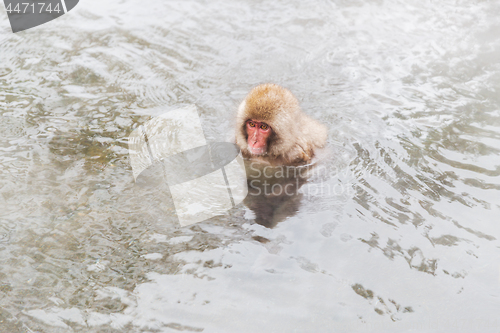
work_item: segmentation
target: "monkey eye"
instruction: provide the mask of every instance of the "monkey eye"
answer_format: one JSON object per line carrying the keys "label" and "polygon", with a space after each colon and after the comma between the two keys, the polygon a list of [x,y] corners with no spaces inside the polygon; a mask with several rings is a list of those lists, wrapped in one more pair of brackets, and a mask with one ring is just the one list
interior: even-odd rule
{"label": "monkey eye", "polygon": [[255,127],[255,123],[251,121],[247,123],[249,124],[248,125],[251,127]]}
{"label": "monkey eye", "polygon": [[266,130],[270,127],[266,124],[261,124],[261,126],[260,126],[262,130]]}

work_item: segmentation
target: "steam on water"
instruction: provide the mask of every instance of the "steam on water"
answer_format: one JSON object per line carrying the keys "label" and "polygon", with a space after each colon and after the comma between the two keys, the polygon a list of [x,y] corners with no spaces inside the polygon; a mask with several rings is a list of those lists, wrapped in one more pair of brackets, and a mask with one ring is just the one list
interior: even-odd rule
{"label": "steam on water", "polygon": [[[499,226],[500,200],[500,5],[494,2],[446,1],[433,2],[357,1],[230,2],[86,0],[65,16],[22,33],[12,34],[3,8],[0,32],[0,331],[88,332],[109,331],[281,332],[300,331],[383,332],[432,331],[497,332],[500,306]],[[319,164],[325,170],[302,182],[292,197],[259,197],[216,218],[183,229],[177,224],[167,184],[148,187],[135,186],[129,161],[127,137],[137,127],[161,113],[189,104],[197,104],[207,142],[231,141],[235,109],[250,88],[262,82],[276,82],[295,92],[305,112],[329,126],[329,146]]]}

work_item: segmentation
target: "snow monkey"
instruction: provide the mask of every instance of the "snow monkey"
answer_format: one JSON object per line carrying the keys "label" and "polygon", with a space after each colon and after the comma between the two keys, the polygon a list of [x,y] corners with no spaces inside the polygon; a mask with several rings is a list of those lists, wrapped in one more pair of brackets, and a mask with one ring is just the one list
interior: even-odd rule
{"label": "snow monkey", "polygon": [[327,131],[326,127],[302,112],[297,99],[289,90],[275,84],[261,84],[251,90],[239,107],[237,115],[236,143],[240,148],[244,157],[274,165],[301,165],[310,163],[316,149],[324,146],[327,138]]}

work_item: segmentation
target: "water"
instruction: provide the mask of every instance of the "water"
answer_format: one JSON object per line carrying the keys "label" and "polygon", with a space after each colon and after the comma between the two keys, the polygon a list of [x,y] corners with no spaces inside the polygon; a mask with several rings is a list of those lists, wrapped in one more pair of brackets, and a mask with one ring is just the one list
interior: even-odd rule
{"label": "water", "polygon": [[[269,3],[248,1],[217,2],[187,1],[84,1],[59,20],[13,35],[2,7],[0,32],[0,332],[236,332],[328,332],[448,332],[498,332],[500,304],[500,178],[500,3],[493,1],[426,1],[415,3],[392,1],[281,1]],[[253,85],[269,81],[284,85],[296,94],[306,112],[329,127],[329,143],[325,161],[329,171],[304,184],[296,202],[284,208],[273,229],[256,223],[256,214],[242,205],[217,218],[182,229],[172,218],[173,207],[162,203],[163,189],[149,190],[135,187],[128,156],[127,135],[151,117],[186,104],[197,104],[207,140],[230,141],[236,107]]]}

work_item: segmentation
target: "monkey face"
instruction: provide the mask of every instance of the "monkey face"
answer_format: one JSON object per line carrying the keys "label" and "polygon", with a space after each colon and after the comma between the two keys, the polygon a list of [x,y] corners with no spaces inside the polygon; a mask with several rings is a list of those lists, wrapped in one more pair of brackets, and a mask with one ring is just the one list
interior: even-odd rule
{"label": "monkey face", "polygon": [[272,132],[271,128],[268,124],[251,119],[246,122],[246,128],[248,148],[252,155],[264,155],[267,151],[268,139]]}

